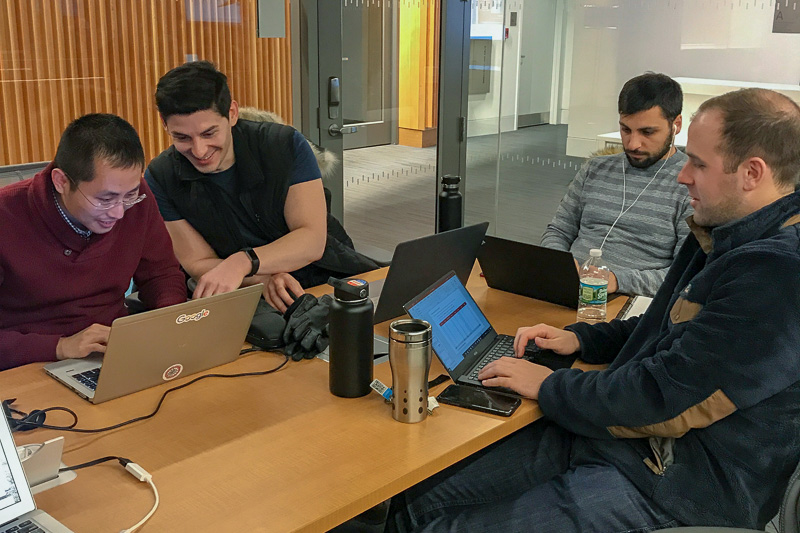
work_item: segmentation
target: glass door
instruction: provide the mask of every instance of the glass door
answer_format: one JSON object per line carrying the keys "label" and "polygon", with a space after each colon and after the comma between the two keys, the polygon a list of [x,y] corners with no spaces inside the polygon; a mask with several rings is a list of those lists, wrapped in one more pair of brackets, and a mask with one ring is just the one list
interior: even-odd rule
{"label": "glass door", "polygon": [[342,221],[358,250],[380,259],[389,259],[397,243],[433,233],[435,226],[438,82],[439,0],[301,0],[301,20],[306,24],[308,53],[300,59],[308,74],[307,83],[300,83],[305,92],[303,132],[338,157],[340,162],[334,173],[324,179],[332,198],[331,212]]}

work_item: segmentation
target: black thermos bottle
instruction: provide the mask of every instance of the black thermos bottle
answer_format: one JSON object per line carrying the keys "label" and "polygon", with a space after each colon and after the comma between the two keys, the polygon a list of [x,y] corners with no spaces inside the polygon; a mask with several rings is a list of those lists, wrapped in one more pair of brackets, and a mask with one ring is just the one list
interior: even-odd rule
{"label": "black thermos bottle", "polygon": [[340,280],[332,277],[327,281],[334,289],[334,298],[330,306],[329,323],[329,386],[331,393],[337,396],[351,398],[367,395],[370,391],[370,384],[373,379],[373,305],[369,297],[369,286],[366,281],[358,279]]}
{"label": "black thermos bottle", "polygon": [[441,180],[442,189],[439,194],[438,203],[438,228],[437,232],[441,232],[459,228],[462,226],[462,211],[463,197],[459,190],[460,177],[452,175],[444,175]]}

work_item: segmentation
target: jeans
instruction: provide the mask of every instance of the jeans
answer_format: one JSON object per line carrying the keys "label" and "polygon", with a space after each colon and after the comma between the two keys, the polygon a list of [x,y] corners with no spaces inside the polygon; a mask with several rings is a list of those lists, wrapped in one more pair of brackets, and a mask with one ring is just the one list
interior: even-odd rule
{"label": "jeans", "polygon": [[386,530],[434,532],[454,531],[507,532],[523,531],[565,533],[601,532],[605,533],[642,532],[681,525],[644,495],[612,465],[596,457],[587,442],[550,422],[540,421],[523,429],[409,489],[394,499]]}

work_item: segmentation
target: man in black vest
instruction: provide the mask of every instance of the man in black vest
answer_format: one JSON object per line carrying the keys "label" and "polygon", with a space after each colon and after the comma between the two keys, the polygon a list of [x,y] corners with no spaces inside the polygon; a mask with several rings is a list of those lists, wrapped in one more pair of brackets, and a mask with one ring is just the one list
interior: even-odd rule
{"label": "man in black vest", "polygon": [[265,282],[264,298],[276,309],[283,311],[294,301],[289,291],[297,296],[307,287],[325,282],[330,275],[344,277],[377,268],[375,263],[354,251],[352,242],[338,221],[327,213],[319,166],[304,137],[291,127],[274,123],[259,123],[240,119],[238,103],[231,98],[226,76],[208,61],[186,63],[167,72],[157,84],[156,103],[163,124],[174,144],[151,162],[144,175],[155,196],[173,242],[175,253],[186,272],[197,281],[194,298],[230,291],[241,286]]}

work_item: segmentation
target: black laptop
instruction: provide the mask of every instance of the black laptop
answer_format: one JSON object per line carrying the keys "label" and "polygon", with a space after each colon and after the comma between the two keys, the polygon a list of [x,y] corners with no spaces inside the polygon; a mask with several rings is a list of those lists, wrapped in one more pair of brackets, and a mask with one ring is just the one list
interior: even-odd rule
{"label": "black laptop", "polygon": [[424,320],[432,325],[432,349],[450,375],[454,382],[478,386],[483,386],[477,378],[478,372],[488,363],[503,356],[514,356],[513,345],[514,337],[497,333],[488,321],[474,300],[454,272],[450,272],[422,293],[404,306],[411,318]]}
{"label": "black laptop", "polygon": [[488,287],[525,296],[576,309],[578,304],[579,278],[574,259],[570,252],[552,249],[490,236],[486,236],[483,245],[478,253],[478,260]]}
{"label": "black laptop", "polygon": [[477,224],[443,232],[401,243],[396,248],[385,280],[376,282],[370,284],[370,298],[376,299],[374,319],[375,324],[400,316],[405,313],[403,305],[447,273],[452,270],[463,283],[467,282],[488,227],[488,221]]}

